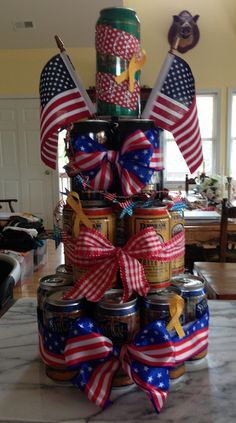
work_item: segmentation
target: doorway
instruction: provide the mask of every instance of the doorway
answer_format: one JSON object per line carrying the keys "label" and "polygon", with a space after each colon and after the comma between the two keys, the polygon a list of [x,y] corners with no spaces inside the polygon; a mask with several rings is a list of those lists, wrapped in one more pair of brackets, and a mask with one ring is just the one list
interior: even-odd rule
{"label": "doorway", "polygon": [[18,201],[15,207],[16,212],[28,212],[43,219],[45,229],[53,229],[53,211],[59,199],[59,190],[58,171],[53,171],[44,165],[40,157],[39,102],[39,98],[2,98],[0,101],[0,198],[16,198]]}

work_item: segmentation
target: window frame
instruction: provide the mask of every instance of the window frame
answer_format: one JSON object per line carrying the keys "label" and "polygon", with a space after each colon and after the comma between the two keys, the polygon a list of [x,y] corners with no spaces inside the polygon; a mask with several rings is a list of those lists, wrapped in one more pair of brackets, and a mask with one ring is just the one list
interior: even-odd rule
{"label": "window frame", "polygon": [[[215,174],[220,174],[220,145],[221,123],[221,115],[220,111],[221,99],[221,91],[217,89],[202,89],[197,91],[196,95],[203,95],[210,96],[210,95],[214,96],[214,105],[215,111],[213,119],[213,140],[214,140],[212,148],[213,148],[212,173]],[[164,169],[163,173],[164,177],[164,183],[167,188],[175,188],[184,189],[184,185],[185,181],[181,180],[169,181],[166,180],[166,174]],[[163,148],[163,156],[165,155],[164,140],[164,132],[161,135],[161,144]],[[235,91],[236,94],[236,88]]]}
{"label": "window frame", "polygon": [[236,97],[236,88],[229,88],[228,91],[228,95],[227,114],[227,139],[226,158],[226,176],[231,176],[230,158],[231,154],[231,145],[233,137],[232,137],[231,133],[232,119],[233,119],[232,112],[232,102],[234,94]]}

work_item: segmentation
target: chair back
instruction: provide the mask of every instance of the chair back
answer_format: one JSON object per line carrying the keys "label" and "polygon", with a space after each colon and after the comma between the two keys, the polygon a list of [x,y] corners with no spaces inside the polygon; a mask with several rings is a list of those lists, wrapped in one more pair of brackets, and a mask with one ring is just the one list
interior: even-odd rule
{"label": "chair back", "polygon": [[228,202],[228,199],[224,198],[222,202],[222,212],[221,216],[220,235],[220,246],[219,261],[222,262],[226,262],[227,258],[228,237],[228,225],[230,221],[229,219],[236,219],[236,206],[234,206]]}
{"label": "chair back", "polygon": [[14,208],[12,204],[12,202],[16,202],[19,200],[15,199],[0,199],[0,208],[2,208],[1,202],[2,203],[6,204],[7,203],[11,212],[15,212]]}
{"label": "chair back", "polygon": [[190,185],[196,185],[196,181],[197,177],[193,178],[189,178],[188,175],[189,174],[186,174],[185,181],[185,191],[187,196],[188,194]]}

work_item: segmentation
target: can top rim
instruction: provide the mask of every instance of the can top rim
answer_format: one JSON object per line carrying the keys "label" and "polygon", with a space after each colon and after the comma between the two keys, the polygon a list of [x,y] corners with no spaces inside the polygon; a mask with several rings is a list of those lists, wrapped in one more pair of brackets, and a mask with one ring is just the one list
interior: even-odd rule
{"label": "can top rim", "polygon": [[108,291],[107,291],[103,297],[96,305],[100,308],[112,310],[110,309],[117,309],[115,310],[122,309],[128,309],[133,307],[137,302],[137,296],[133,293],[130,298],[127,302],[124,303],[120,302],[122,300],[123,294],[123,290],[121,289],[112,289]]}
{"label": "can top rim", "polygon": [[71,289],[71,286],[65,286],[53,293],[49,294],[46,300],[46,304],[57,307],[66,307],[75,306],[81,303],[82,300],[80,299],[64,299],[62,298],[65,293]]}

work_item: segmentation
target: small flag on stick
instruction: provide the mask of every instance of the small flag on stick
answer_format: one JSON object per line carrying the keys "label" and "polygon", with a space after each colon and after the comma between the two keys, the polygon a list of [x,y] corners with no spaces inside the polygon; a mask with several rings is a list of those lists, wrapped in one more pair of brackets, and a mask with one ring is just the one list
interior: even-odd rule
{"label": "small flag on stick", "polygon": [[176,142],[188,166],[191,173],[195,172],[201,164],[203,160],[202,146],[197,111],[194,77],[188,64],[182,59],[172,53],[168,53],[155,85],[152,91],[142,114],[142,118],[154,120],[156,125],[161,128],[170,131],[173,135]]}
{"label": "small flag on stick", "polygon": [[58,137],[58,130],[65,127],[70,124],[77,121],[86,119],[95,114],[95,109],[86,91],[83,87],[81,82],[76,74],[72,64],[65,50],[63,48],[61,53],[50,59],[43,69],[40,78],[40,105],[41,103],[40,117],[41,160],[52,169],[56,169],[57,159]]}

